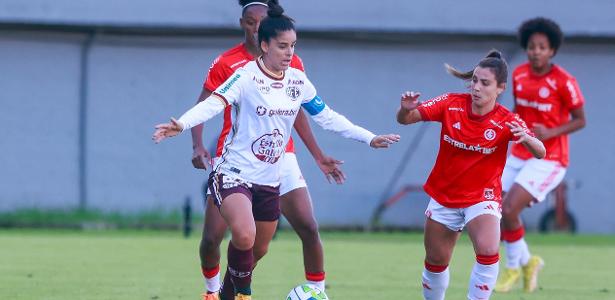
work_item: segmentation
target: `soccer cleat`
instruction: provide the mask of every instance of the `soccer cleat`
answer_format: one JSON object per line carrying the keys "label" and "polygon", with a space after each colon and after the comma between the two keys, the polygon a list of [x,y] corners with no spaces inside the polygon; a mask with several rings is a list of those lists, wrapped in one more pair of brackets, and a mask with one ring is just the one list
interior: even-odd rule
{"label": "soccer cleat", "polygon": [[538,272],[542,269],[544,265],[544,261],[541,257],[537,256],[531,256],[526,266],[522,266],[523,278],[524,291],[530,293],[536,289],[538,285]]}
{"label": "soccer cleat", "polygon": [[515,285],[518,281],[521,275],[521,270],[517,269],[505,268],[501,275],[498,279],[495,288],[495,292],[505,293],[510,291]]}
{"label": "soccer cleat", "polygon": [[239,293],[235,296],[234,300],[251,300],[251,295],[244,295],[240,293]]}
{"label": "soccer cleat", "polygon": [[202,294],[202,300],[220,300],[219,295],[217,292],[215,293],[206,293]]}

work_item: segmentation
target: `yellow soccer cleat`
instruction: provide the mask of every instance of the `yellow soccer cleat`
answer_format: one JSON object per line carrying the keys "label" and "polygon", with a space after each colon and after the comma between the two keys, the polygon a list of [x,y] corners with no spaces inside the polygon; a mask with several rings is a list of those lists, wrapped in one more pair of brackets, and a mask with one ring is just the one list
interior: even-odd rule
{"label": "yellow soccer cleat", "polygon": [[244,295],[240,293],[238,293],[235,297],[234,299],[237,300],[251,300],[251,295]]}
{"label": "yellow soccer cleat", "polygon": [[202,300],[220,300],[219,295],[218,293],[206,293],[202,294]]}
{"label": "yellow soccer cleat", "polygon": [[515,285],[519,280],[521,276],[521,270],[517,269],[505,268],[498,279],[495,288],[496,292],[504,293],[508,292],[513,289]]}
{"label": "yellow soccer cleat", "polygon": [[542,269],[544,265],[544,261],[541,257],[537,256],[533,256],[529,258],[528,265],[522,266],[523,276],[524,291],[530,293],[536,289],[538,285],[538,272]]}

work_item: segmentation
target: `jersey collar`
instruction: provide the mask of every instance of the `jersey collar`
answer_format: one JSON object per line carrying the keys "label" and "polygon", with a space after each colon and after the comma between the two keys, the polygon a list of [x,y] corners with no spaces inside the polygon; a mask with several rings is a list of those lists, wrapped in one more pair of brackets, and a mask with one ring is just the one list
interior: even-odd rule
{"label": "jersey collar", "polygon": [[264,74],[268,77],[274,80],[283,80],[285,76],[285,72],[282,73],[282,75],[278,75],[274,73],[268,69],[267,68],[262,60],[262,56],[260,56],[256,59],[256,63],[259,68],[263,74]]}

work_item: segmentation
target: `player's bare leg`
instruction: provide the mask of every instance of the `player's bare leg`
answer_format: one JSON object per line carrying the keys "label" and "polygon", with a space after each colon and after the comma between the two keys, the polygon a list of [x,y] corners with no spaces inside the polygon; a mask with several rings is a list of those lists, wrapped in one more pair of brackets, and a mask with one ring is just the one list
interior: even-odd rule
{"label": "player's bare leg", "polygon": [[524,239],[524,228],[520,216],[522,210],[528,206],[534,199],[532,195],[520,185],[515,183],[508,192],[505,197],[503,202],[502,219],[502,238],[504,245],[507,261],[506,268],[499,279],[496,287],[496,291],[501,292],[506,292],[512,289],[520,276],[523,275],[525,292],[531,292],[535,290],[537,286],[537,277],[538,273],[544,265],[544,261],[539,256],[531,256],[526,242]]}
{"label": "player's bare leg", "polygon": [[228,247],[228,264],[227,271],[234,286],[234,294],[251,295],[251,284],[252,270],[254,263],[254,256],[253,249],[256,236],[256,225],[252,213],[252,204],[250,200],[247,196],[241,193],[234,193],[223,199],[220,212],[227,224],[231,232],[232,237]]}
{"label": "player's bare leg", "polygon": [[201,269],[205,279],[206,293],[217,293],[220,289],[220,269],[219,265],[220,261],[220,245],[224,237],[227,226],[219,211],[219,209],[215,206],[213,198],[209,195],[206,200],[206,207],[204,215],[204,225],[199,249],[199,253],[201,264]]}
{"label": "player's bare leg", "polygon": [[307,282],[316,285],[320,290],[325,291],[325,285],[324,258],[324,253],[318,230],[318,225],[314,216],[311,199],[307,187],[302,187],[293,190],[281,196],[281,211],[300,238],[302,242],[304,265]]}
{"label": "player's bare leg", "polygon": [[446,290],[449,283],[449,272],[448,265],[452,256],[454,247],[460,235],[460,232],[453,231],[444,225],[427,218],[425,225],[424,243],[426,255],[425,260],[425,267],[422,275],[423,295],[425,299],[444,299]]}

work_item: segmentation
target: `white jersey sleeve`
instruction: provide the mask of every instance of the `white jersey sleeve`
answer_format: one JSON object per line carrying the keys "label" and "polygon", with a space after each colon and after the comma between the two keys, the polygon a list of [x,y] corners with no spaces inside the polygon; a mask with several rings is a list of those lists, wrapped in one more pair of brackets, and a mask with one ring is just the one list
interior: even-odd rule
{"label": "white jersey sleeve", "polygon": [[337,133],[346,138],[352,139],[369,144],[376,135],[369,131],[359,126],[355,125],[342,115],[334,111],[327,106],[317,94],[314,85],[306,78],[305,90],[304,93],[305,97],[302,102],[302,106],[310,115],[315,122],[324,129],[330,131]]}
{"label": "white jersey sleeve", "polygon": [[212,95],[207,98],[196,105],[185,113],[178,119],[178,123],[182,126],[182,132],[193,127],[198,125],[210,119],[219,113],[223,111],[226,105],[223,99],[215,95]]}
{"label": "white jersey sleeve", "polygon": [[178,121],[182,125],[183,131],[198,125],[210,119],[219,113],[222,112],[227,105],[238,105],[240,101],[244,85],[251,82],[245,78],[248,78],[247,73],[243,68],[240,68],[222,84],[207,98],[196,105],[191,109],[182,115]]}

